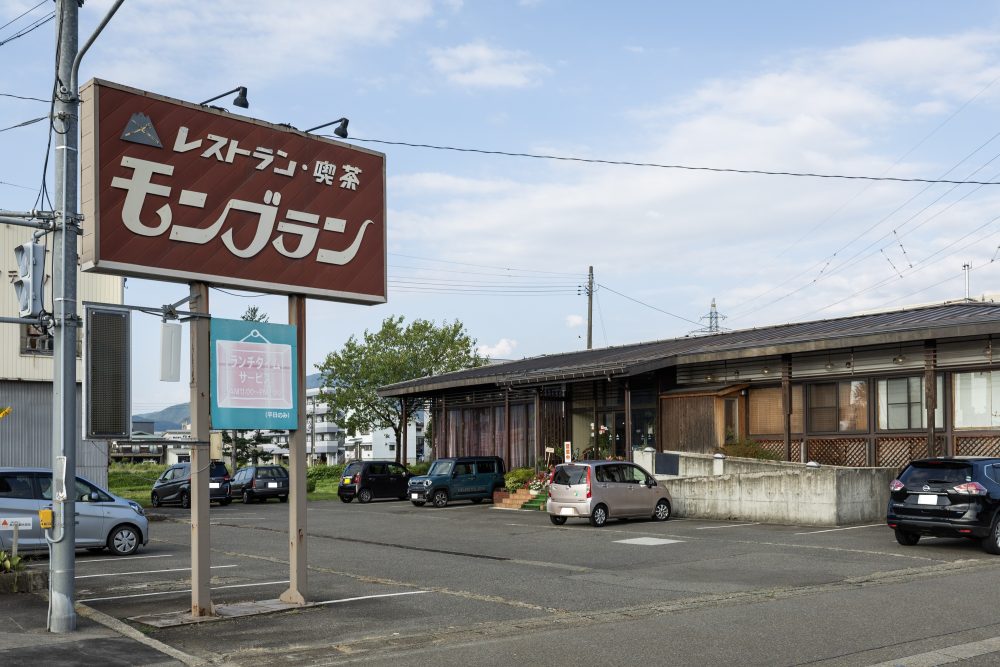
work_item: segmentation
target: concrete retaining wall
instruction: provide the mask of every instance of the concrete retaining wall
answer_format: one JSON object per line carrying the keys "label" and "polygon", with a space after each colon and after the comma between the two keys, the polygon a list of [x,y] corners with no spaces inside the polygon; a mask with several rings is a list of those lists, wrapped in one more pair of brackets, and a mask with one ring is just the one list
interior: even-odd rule
{"label": "concrete retaining wall", "polygon": [[[680,453],[679,476],[656,476],[672,495],[674,516],[796,525],[833,526],[884,521],[889,494],[888,487],[896,472],[894,468],[853,468],[824,466],[812,469],[798,463],[776,462],[737,458],[715,459],[710,455]],[[650,470],[652,453],[637,452],[636,462]]]}

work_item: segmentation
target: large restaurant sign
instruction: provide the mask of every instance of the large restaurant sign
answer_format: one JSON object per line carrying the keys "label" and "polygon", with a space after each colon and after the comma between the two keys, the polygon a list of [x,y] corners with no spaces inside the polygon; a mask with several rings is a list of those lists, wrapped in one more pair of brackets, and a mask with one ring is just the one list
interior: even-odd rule
{"label": "large restaurant sign", "polygon": [[84,232],[81,255],[82,270],[181,282],[196,282],[366,304],[386,302],[385,155],[325,138],[95,79],[82,89],[81,149]]}

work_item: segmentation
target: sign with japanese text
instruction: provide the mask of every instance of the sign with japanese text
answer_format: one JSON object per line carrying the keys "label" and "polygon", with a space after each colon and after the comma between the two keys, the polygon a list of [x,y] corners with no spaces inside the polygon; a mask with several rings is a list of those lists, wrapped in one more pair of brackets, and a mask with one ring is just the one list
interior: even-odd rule
{"label": "sign with japanese text", "polygon": [[385,155],[303,132],[95,79],[82,88],[81,141],[83,236],[81,259],[82,270],[181,282],[196,282],[365,304],[386,302]]}
{"label": "sign with japanese text", "polygon": [[232,320],[213,318],[211,322],[211,427],[218,429],[250,429],[293,430],[297,428],[296,365],[296,327],[243,320]]}

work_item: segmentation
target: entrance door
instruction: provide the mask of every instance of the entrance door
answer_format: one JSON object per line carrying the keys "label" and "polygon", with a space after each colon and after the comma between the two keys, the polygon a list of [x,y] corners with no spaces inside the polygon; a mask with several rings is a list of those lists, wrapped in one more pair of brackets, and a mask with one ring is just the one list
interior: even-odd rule
{"label": "entrance door", "polygon": [[601,454],[600,458],[631,458],[630,448],[628,444],[628,436],[625,426],[625,411],[620,411],[601,413],[599,420],[599,426],[596,434]]}

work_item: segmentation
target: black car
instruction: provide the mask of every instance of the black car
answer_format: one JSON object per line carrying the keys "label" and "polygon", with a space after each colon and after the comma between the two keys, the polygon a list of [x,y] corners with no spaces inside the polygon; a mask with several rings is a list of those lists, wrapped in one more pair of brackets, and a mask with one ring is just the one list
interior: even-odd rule
{"label": "black car", "polygon": [[[151,504],[155,507],[168,503],[178,503],[184,508],[189,508],[191,500],[190,482],[191,476],[191,464],[186,462],[172,465],[155,481],[151,493]],[[217,502],[223,505],[227,505],[231,502],[230,479],[230,474],[224,463],[220,461],[213,461],[210,465],[210,476],[209,489],[211,502]]]}
{"label": "black car", "polygon": [[894,530],[897,541],[906,546],[916,545],[922,535],[944,537],[962,537],[981,540],[983,548],[990,553],[1000,555],[1000,458],[976,457],[941,457],[912,461],[890,485],[890,495],[887,511],[887,525]]}
{"label": "black car", "polygon": [[270,498],[278,498],[280,502],[287,502],[289,493],[289,478],[287,470],[281,465],[259,465],[244,467],[236,472],[231,482],[231,492],[233,497],[241,497],[244,504],[248,504],[255,500],[263,502]]}
{"label": "black car", "polygon": [[345,468],[338,487],[338,495],[343,502],[348,503],[357,497],[360,503],[366,503],[375,498],[391,498],[406,499],[408,480],[412,475],[405,467],[393,461],[354,461]]}

